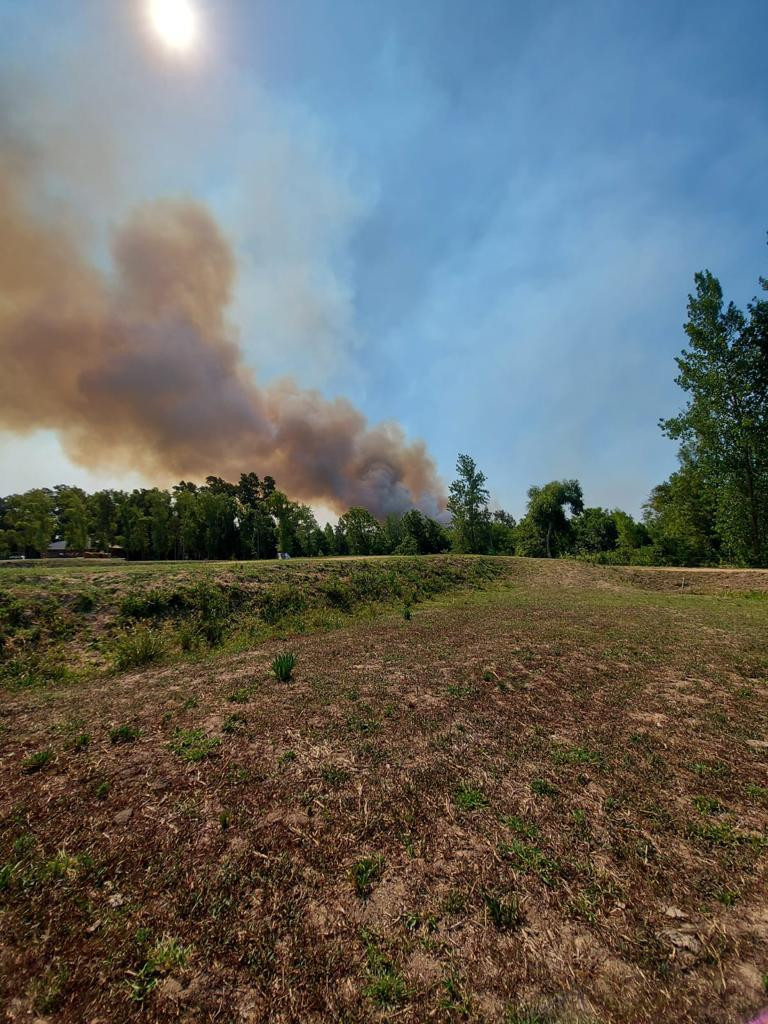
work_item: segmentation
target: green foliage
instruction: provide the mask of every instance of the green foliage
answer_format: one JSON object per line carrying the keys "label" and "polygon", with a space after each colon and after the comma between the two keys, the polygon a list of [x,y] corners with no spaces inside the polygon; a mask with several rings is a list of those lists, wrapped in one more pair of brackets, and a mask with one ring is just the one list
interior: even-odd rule
{"label": "green foliage", "polygon": [[381,878],[384,868],[384,858],[380,855],[361,858],[352,866],[351,875],[354,888],[358,896],[365,898],[369,896],[374,886]]}
{"label": "green foliage", "polygon": [[135,742],[140,735],[140,731],[138,727],[130,724],[123,724],[110,730],[109,736],[110,740],[113,745],[123,744]]}
{"label": "green foliage", "polygon": [[450,495],[447,506],[452,518],[453,542],[454,550],[461,553],[488,553],[491,549],[490,513],[488,508],[489,492],[485,486],[486,478],[469,455],[459,454],[456,465],[457,477],[450,486]]}
{"label": "green foliage", "polygon": [[134,627],[123,634],[116,644],[114,659],[114,666],[117,671],[123,671],[144,666],[155,663],[164,656],[166,648],[165,640],[162,634],[154,630],[144,627]]}
{"label": "green foliage", "polygon": [[482,789],[467,784],[463,784],[456,790],[454,798],[456,805],[460,810],[467,811],[471,811],[481,809],[489,805],[489,801]]}
{"label": "green foliage", "polygon": [[516,549],[520,554],[551,557],[569,550],[572,542],[573,528],[564,508],[569,507],[572,516],[579,516],[583,510],[583,499],[581,487],[577,480],[551,481],[542,487],[535,486],[529,487],[527,513],[517,530]]}
{"label": "green foliage", "polygon": [[384,547],[382,530],[380,524],[366,509],[359,507],[354,507],[339,518],[339,526],[345,536],[349,554],[356,555],[366,555],[382,553]]}
{"label": "green foliage", "polygon": [[668,525],[673,540],[701,557],[717,551],[720,544],[725,557],[746,565],[766,565],[768,556],[768,302],[755,299],[748,307],[747,316],[730,302],[726,307],[720,283],[708,270],[695,275],[695,294],[689,296],[686,330],[689,346],[676,358],[679,372],[676,382],[689,396],[684,411],[661,422],[662,431],[680,443],[682,479],[671,481],[651,497],[654,525],[659,533]]}
{"label": "green foliage", "polygon": [[499,931],[508,931],[520,926],[522,922],[522,917],[517,896],[512,894],[487,893],[484,897],[484,901],[490,920]]}
{"label": "green foliage", "polygon": [[194,763],[200,762],[213,755],[221,742],[217,737],[208,737],[202,729],[183,729],[177,728],[171,741],[168,746],[172,751],[184,760]]}
{"label": "green foliage", "polygon": [[284,652],[279,654],[273,659],[272,666],[272,671],[276,678],[281,681],[286,682],[290,680],[296,663],[296,658],[294,654],[290,652]]}
{"label": "green foliage", "polygon": [[32,774],[40,771],[54,760],[54,753],[50,748],[46,748],[35,753],[26,758],[23,762],[23,769],[26,774]]}

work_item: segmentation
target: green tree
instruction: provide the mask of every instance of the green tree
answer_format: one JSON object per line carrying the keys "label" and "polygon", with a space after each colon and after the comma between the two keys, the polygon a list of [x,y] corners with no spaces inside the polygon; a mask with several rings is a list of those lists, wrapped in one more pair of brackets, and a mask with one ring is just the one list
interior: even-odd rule
{"label": "green tree", "polygon": [[686,407],[676,416],[661,421],[661,428],[669,437],[679,441],[681,460],[697,467],[702,484],[713,500],[717,530],[726,548],[737,561],[755,566],[768,563],[768,302],[755,300],[749,305],[747,316],[732,303],[725,304],[720,283],[708,270],[695,275],[695,295],[689,295],[687,324],[688,347],[677,357],[677,384],[689,395]]}
{"label": "green tree", "polygon": [[381,526],[369,511],[361,507],[354,507],[339,517],[339,525],[346,540],[348,552],[353,555],[367,555],[380,553],[383,545],[383,538]]}
{"label": "green tree", "polygon": [[660,560],[667,564],[696,566],[717,564],[722,559],[722,546],[716,523],[716,499],[709,489],[697,465],[689,461],[683,461],[679,470],[671,475],[669,479],[653,489],[643,509],[644,521],[653,542],[660,554]]}
{"label": "green tree", "polygon": [[54,500],[51,492],[46,489],[33,489],[23,494],[9,496],[6,500],[5,525],[9,532],[10,546],[23,551],[32,551],[44,556],[53,537],[56,525]]}
{"label": "green tree", "polygon": [[81,488],[60,485],[55,488],[56,515],[58,524],[58,536],[67,543],[68,548],[77,551],[83,551],[88,547],[89,537],[89,524],[90,520],[87,496]]}
{"label": "green tree", "polygon": [[491,544],[490,515],[488,504],[490,495],[485,486],[487,478],[477,467],[473,459],[468,454],[459,454],[456,465],[457,477],[450,486],[450,494],[447,505],[452,518],[453,543],[456,550],[465,553],[489,553]]}
{"label": "green tree", "polygon": [[618,530],[614,517],[608,510],[597,507],[584,508],[582,513],[572,519],[571,524],[573,530],[574,550],[578,555],[589,555],[610,551],[616,548],[618,540]]}
{"label": "green tree", "polygon": [[542,487],[532,486],[528,492],[528,504],[523,535],[532,539],[538,535],[540,544],[546,557],[564,553],[568,550],[572,536],[572,529],[565,510],[568,506],[572,515],[577,516],[583,511],[583,498],[581,486],[577,480],[551,481]]}

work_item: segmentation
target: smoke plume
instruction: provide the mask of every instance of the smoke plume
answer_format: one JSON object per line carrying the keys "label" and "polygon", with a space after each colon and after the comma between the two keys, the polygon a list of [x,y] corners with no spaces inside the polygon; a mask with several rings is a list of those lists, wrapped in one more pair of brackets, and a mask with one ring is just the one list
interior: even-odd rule
{"label": "smoke plume", "polygon": [[43,203],[30,185],[31,169],[27,153],[6,144],[0,152],[0,428],[21,434],[43,429],[56,431],[70,459],[91,469],[134,471],[156,484],[215,475],[236,479],[241,470],[273,475],[290,496],[342,510],[355,504],[366,507],[379,517],[414,505],[435,516],[444,508],[443,489],[423,442],[408,442],[397,423],[369,426],[362,414],[345,399],[328,400],[289,381],[261,388],[244,362],[235,332],[226,319],[237,269],[231,248],[208,209],[192,201],[160,201],[143,206],[113,233],[110,266],[100,267],[88,256],[78,231]]}

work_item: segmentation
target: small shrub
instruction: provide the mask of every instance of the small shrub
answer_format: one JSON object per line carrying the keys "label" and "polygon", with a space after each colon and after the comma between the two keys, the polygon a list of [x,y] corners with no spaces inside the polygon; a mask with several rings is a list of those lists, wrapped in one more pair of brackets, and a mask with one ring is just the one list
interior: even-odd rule
{"label": "small shrub", "polygon": [[123,724],[110,730],[109,736],[110,740],[113,745],[123,744],[135,742],[140,735],[140,731],[138,727],[130,724]]}
{"label": "small shrub", "polygon": [[513,894],[503,895],[485,894],[484,901],[490,918],[494,926],[501,931],[509,931],[519,926],[522,922],[522,918],[517,897]]}
{"label": "small shrub", "polygon": [[410,605],[406,605],[403,610],[403,617],[405,621],[410,621],[412,617],[412,613]]}
{"label": "small shrub", "polygon": [[456,791],[454,798],[456,805],[460,810],[467,811],[477,810],[488,806],[489,802],[482,789],[467,785],[462,785]]}
{"label": "small shrub", "polygon": [[86,751],[90,745],[90,736],[86,733],[80,733],[74,737],[71,748],[74,752],[78,753]]}
{"label": "small shrub", "polygon": [[279,759],[279,763],[282,765],[286,765],[293,762],[297,759],[297,755],[295,751],[291,750],[286,750]]}
{"label": "small shrub", "polygon": [[202,729],[191,729],[185,730],[177,729],[169,745],[170,749],[181,758],[192,763],[197,763],[211,756],[220,745],[220,740],[215,737],[208,737]]}
{"label": "small shrub", "polygon": [[108,781],[104,780],[97,786],[94,792],[97,799],[104,800],[108,796],[110,789],[110,784]]}
{"label": "small shrub", "polygon": [[40,771],[48,765],[54,759],[54,752],[50,748],[46,748],[35,753],[26,758],[23,762],[23,771],[27,774],[31,774]]}
{"label": "small shrub", "polygon": [[240,703],[238,704],[246,703],[252,694],[248,688],[241,688],[228,695],[228,700],[233,703]]}
{"label": "small shrub", "polygon": [[716,799],[708,796],[701,795],[693,797],[693,805],[701,814],[713,815],[722,813],[727,809]]}
{"label": "small shrub", "polygon": [[296,663],[296,658],[294,654],[290,652],[283,652],[275,657],[272,663],[272,671],[276,678],[281,681],[286,682],[290,680]]}
{"label": "small shrub", "polygon": [[87,613],[93,610],[95,606],[95,600],[92,594],[84,592],[77,595],[74,600],[72,606],[74,611],[80,613]]}
{"label": "small shrub", "polygon": [[375,883],[379,881],[383,873],[384,865],[384,858],[379,855],[362,858],[353,865],[351,872],[353,884],[357,895],[366,899],[370,894]]}
{"label": "small shrub", "polygon": [[177,939],[170,937],[164,937],[149,950],[146,960],[138,972],[133,972],[133,976],[128,984],[131,996],[134,1001],[143,1002],[157,985],[161,977],[186,966],[191,952],[191,947],[185,947]]}
{"label": "small shrub", "polygon": [[156,631],[145,627],[135,627],[126,632],[118,642],[116,649],[114,662],[116,670],[121,671],[144,666],[159,661],[165,653],[165,641],[163,636]]}

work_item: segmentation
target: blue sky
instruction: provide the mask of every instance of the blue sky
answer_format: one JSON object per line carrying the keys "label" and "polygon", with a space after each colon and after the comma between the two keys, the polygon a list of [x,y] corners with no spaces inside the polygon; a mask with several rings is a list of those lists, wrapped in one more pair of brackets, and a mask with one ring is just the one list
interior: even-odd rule
{"label": "blue sky", "polygon": [[[649,490],[675,467],[675,450],[656,425],[683,401],[673,381],[693,272],[709,266],[738,303],[747,302],[768,269],[765,235],[768,224],[768,6],[760,0],[723,3],[527,2],[287,0],[197,0],[203,29],[200,50],[181,59],[163,52],[146,31],[143,0],[0,0],[0,83],[12,90],[12,122],[49,153],[50,189],[87,217],[94,256],[100,259],[115,221],[138,201],[159,196],[192,194],[211,205],[239,253],[240,278],[232,312],[249,362],[263,381],[290,373],[304,385],[351,398],[373,421],[396,418],[411,437],[423,437],[448,481],[458,451],[470,451],[487,474],[495,501],[519,515],[528,485],[564,476],[581,479],[587,502],[638,511]],[[69,463],[52,435],[0,438],[0,492],[59,482],[135,484],[137,479],[93,475]]]}

